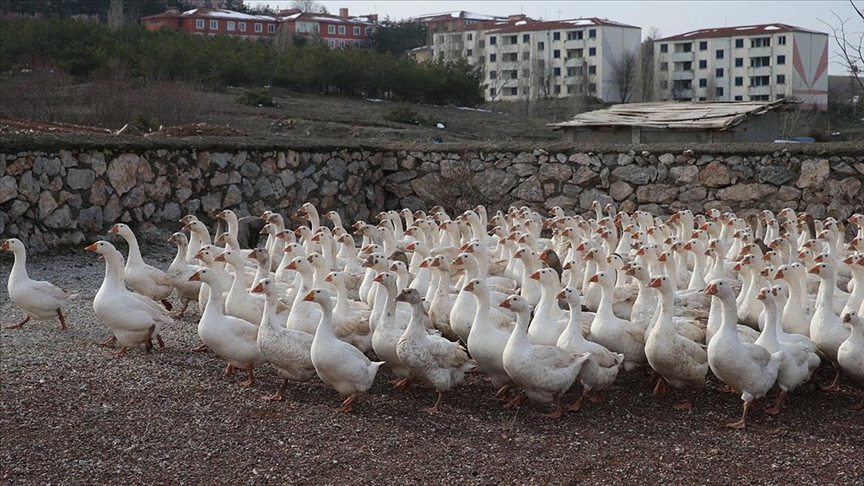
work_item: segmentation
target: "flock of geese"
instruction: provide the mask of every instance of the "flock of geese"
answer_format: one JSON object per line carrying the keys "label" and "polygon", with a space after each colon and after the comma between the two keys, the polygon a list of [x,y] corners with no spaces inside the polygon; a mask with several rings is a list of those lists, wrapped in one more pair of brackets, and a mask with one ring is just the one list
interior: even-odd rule
{"label": "flock of geese", "polygon": [[[280,400],[287,384],[318,378],[345,397],[338,411],[346,412],[370,388],[380,366],[386,364],[395,376],[394,387],[407,392],[416,381],[427,384],[438,394],[430,413],[440,409],[443,393],[460,384],[474,367],[486,374],[506,407],[516,407],[526,399],[555,406],[552,417],[579,410],[585,398],[597,402],[621,371],[645,370],[656,395],[665,393],[668,385],[684,391],[688,399],[674,407],[690,409],[690,393],[704,387],[709,370],[743,399],[743,416],[728,426],[743,429],[750,404],[778,385],[777,398],[767,413],[778,413],[793,391],[808,381],[823,360],[836,367],[837,376],[824,390],[837,391],[841,372],[864,386],[864,237],[864,214],[850,217],[858,236],[846,243],[844,223],[831,218],[820,221],[788,209],[747,220],[712,209],[702,216],[680,210],[665,221],[641,210],[631,214],[593,203],[594,218],[570,216],[556,206],[547,218],[524,206],[489,216],[482,205],[452,218],[441,208],[381,212],[377,226],[360,221],[345,229],[338,212],[323,214],[332,224],[324,225],[315,206],[306,202],[295,215],[306,222],[291,230],[278,212],[262,213],[264,246],[245,250],[237,243],[243,221],[228,209],[216,215],[228,226],[213,242],[207,225],[192,215],[180,219],[184,229],[168,239],[178,250],[166,272],[144,263],[135,233],[126,224],[115,224],[109,232],[123,238],[129,247],[126,259],[109,241],[99,240],[86,248],[106,260],[105,278],[92,303],[96,314],[114,334],[104,345],[120,344],[119,357],[132,347],[164,346],[160,333],[196,301],[202,312],[197,327],[202,345],[226,361],[225,376],[240,368],[249,374],[244,386],[253,384],[256,366],[270,362],[284,381],[270,400]],[[75,294],[27,277],[25,245],[13,237],[0,246],[16,257],[8,281],[10,299],[26,313],[24,321],[58,319],[65,330],[65,311]],[[583,394],[566,408],[560,399],[578,380]],[[174,312],[168,298],[176,293],[183,308]]]}

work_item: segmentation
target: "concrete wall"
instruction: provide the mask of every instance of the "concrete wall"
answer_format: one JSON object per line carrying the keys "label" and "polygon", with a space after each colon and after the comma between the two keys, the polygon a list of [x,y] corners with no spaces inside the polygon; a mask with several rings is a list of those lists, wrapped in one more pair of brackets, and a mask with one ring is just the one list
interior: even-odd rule
{"label": "concrete wall", "polygon": [[97,136],[4,135],[0,143],[0,238],[19,237],[35,252],[66,243],[77,245],[103,236],[115,221],[128,222],[145,237],[179,229],[178,218],[190,212],[205,220],[207,210],[231,208],[242,216],[270,209],[290,215],[307,200],[324,210],[338,210],[348,223],[373,216],[380,210],[406,207],[418,209],[440,204],[457,212],[481,203],[493,210],[523,204],[542,210],[559,204],[569,213],[586,211],[594,199],[615,203],[622,211],[645,209],[662,216],[686,207],[698,213],[714,207],[746,215],[765,208],[805,210],[820,218],[830,214],[841,219],[864,207],[861,185],[864,175],[864,148],[861,144],[739,145],[551,145],[541,149],[514,145],[406,145],[364,146],[347,142],[342,146],[301,143],[286,148],[268,142],[217,140],[160,140]]}

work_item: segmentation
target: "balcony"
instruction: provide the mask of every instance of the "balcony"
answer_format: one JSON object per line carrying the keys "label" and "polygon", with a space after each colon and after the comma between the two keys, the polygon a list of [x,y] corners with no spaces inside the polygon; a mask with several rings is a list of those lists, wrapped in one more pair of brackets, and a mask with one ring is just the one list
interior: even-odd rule
{"label": "balcony", "polygon": [[682,70],[680,71],[672,71],[670,76],[671,80],[692,80],[694,77],[694,72],[691,70],[686,71]]}
{"label": "balcony", "polygon": [[585,63],[583,58],[566,58],[564,64],[565,67],[576,67],[583,66]]}
{"label": "balcony", "polygon": [[580,40],[565,40],[564,43],[564,49],[570,49],[585,48],[586,44],[584,39]]}
{"label": "balcony", "polygon": [[773,53],[773,48],[769,46],[770,47],[765,47],[749,48],[747,51],[747,57],[760,57],[771,56]]}
{"label": "balcony", "polygon": [[748,86],[747,93],[752,96],[763,95],[768,95],[772,94],[772,87],[769,85],[764,85],[760,86]]}
{"label": "balcony", "polygon": [[693,61],[695,56],[694,52],[676,52],[671,54],[671,62],[678,62]]}
{"label": "balcony", "polygon": [[520,44],[503,44],[499,46],[499,52],[503,54],[504,53],[518,53],[519,51]]}
{"label": "balcony", "polygon": [[763,66],[761,67],[747,67],[747,76],[770,76],[772,73],[772,66]]}

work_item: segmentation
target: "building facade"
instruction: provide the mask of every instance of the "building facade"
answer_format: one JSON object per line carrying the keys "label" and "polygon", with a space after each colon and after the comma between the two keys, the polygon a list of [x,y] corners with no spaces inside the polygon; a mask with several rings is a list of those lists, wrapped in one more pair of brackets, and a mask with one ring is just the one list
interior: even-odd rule
{"label": "building facade", "polygon": [[629,101],[628,87],[618,82],[619,67],[628,62],[633,64],[634,71],[629,81],[632,92],[641,41],[641,28],[595,18],[587,18],[557,21],[536,21],[518,14],[505,21],[480,22],[457,31],[434,33],[431,59],[449,61],[464,57],[473,65],[480,66],[484,74],[485,84],[484,94],[487,101],[499,100],[510,101],[589,96],[609,102]]}
{"label": "building facade", "polygon": [[654,71],[656,100],[703,101],[772,101],[785,98],[801,102],[800,108],[827,111],[828,73],[828,34],[783,24],[766,24],[762,25],[704,29],[655,40]]}
{"label": "building facade", "polygon": [[355,17],[350,17],[348,8],[340,8],[339,15],[293,11],[280,11],[279,20],[290,35],[303,37],[313,40],[318,40],[325,43],[331,48],[371,48],[371,37],[377,24],[378,19],[377,14]]}

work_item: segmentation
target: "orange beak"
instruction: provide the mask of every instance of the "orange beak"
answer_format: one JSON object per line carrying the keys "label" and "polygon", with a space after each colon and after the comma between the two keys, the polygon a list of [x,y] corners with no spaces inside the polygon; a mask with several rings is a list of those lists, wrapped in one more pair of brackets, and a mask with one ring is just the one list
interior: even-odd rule
{"label": "orange beak", "polygon": [[181,231],[191,231],[192,225],[192,223],[187,223],[189,224],[184,225]]}
{"label": "orange beak", "polygon": [[594,283],[600,282],[599,281],[599,274],[594,274],[589,280],[589,282]]}
{"label": "orange beak", "polygon": [[568,270],[572,268],[572,263],[569,261],[562,266],[563,271],[564,270]]}
{"label": "orange beak", "polygon": [[253,253],[250,253],[247,257],[247,259],[253,260],[257,260],[256,259],[254,251]]}
{"label": "orange beak", "polygon": [[647,286],[653,288],[659,288],[661,285],[661,279],[659,278],[654,278],[649,282]]}
{"label": "orange beak", "polygon": [[740,262],[733,267],[734,272],[735,271],[740,271],[742,267]]}
{"label": "orange beak", "polygon": [[843,318],[843,322],[848,324],[849,323],[852,321],[852,316],[850,313],[846,313]]}
{"label": "orange beak", "polygon": [[[97,247],[97,243],[94,243],[85,248],[86,251],[96,251]],[[8,241],[5,241],[1,247],[0,245],[0,250],[8,250],[10,247]]]}
{"label": "orange beak", "polygon": [[373,280],[374,282],[383,283],[383,279],[382,274],[378,274]]}
{"label": "orange beak", "polygon": [[708,295],[716,295],[718,292],[718,288],[716,284],[710,284],[704,289],[704,293]]}
{"label": "orange beak", "polygon": [[296,268],[296,263],[293,261],[288,263],[284,268],[290,270],[295,270]]}
{"label": "orange beak", "polygon": [[511,307],[509,298],[499,303],[499,307],[505,308],[509,308]]}
{"label": "orange beak", "polygon": [[416,249],[416,244],[413,242],[406,246],[406,250],[409,251],[415,251]]}
{"label": "orange beak", "polygon": [[200,281],[200,272],[197,272],[187,279],[190,281]]}
{"label": "orange beak", "polygon": [[263,293],[264,289],[262,284],[259,282],[258,284],[253,287],[250,291],[252,293]]}
{"label": "orange beak", "polygon": [[223,211],[216,215],[216,218],[220,219],[224,219],[227,217],[227,213],[224,212],[226,211]]}
{"label": "orange beak", "polygon": [[687,242],[683,247],[684,250],[692,250],[692,244],[689,242]]}
{"label": "orange beak", "polygon": [[540,273],[539,271],[535,271],[530,277],[532,279],[540,281]]}
{"label": "orange beak", "polygon": [[440,267],[440,260],[436,259],[437,260],[433,260],[431,264],[432,267]]}
{"label": "orange beak", "polygon": [[428,266],[428,264],[426,260],[423,260],[419,265],[420,268],[427,268]]}
{"label": "orange beak", "polygon": [[470,245],[469,243],[464,243],[459,249],[460,252],[466,252]]}
{"label": "orange beak", "polygon": [[264,234],[268,234],[269,233],[267,229],[263,228],[261,228],[263,229],[259,231],[259,234],[264,235]]}
{"label": "orange beak", "polygon": [[215,257],[214,261],[219,262],[224,262],[226,261],[224,252]]}
{"label": "orange beak", "polygon": [[108,233],[111,234],[117,234],[119,231],[119,227],[118,225],[114,225],[109,231]]}
{"label": "orange beak", "polygon": [[820,272],[820,267],[817,265],[808,270],[808,273],[815,274],[817,274],[817,276]]}
{"label": "orange beak", "polygon": [[463,289],[464,291],[469,292],[473,291],[475,287],[474,287],[473,283],[468,283]]}
{"label": "orange beak", "polygon": [[849,256],[843,260],[843,264],[844,263],[848,265],[853,263],[854,259],[854,257],[853,256]]}
{"label": "orange beak", "polygon": [[665,251],[663,254],[662,252],[658,258],[658,261],[662,262],[666,262],[667,261],[667,257]]}
{"label": "orange beak", "polygon": [[758,294],[757,297],[758,300],[765,300],[767,297],[767,293],[765,289],[761,289]]}
{"label": "orange beak", "polygon": [[566,294],[564,290],[562,290],[556,295],[556,299],[559,300],[563,300],[566,298]]}
{"label": "orange beak", "polygon": [[313,301],[314,299],[314,293],[315,292],[311,291],[307,293],[307,294],[303,299],[303,301]]}
{"label": "orange beak", "polygon": [[774,280],[779,279],[783,279],[785,274],[784,274],[783,270],[778,270],[775,274],[773,278]]}

